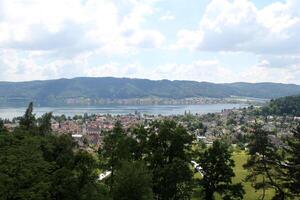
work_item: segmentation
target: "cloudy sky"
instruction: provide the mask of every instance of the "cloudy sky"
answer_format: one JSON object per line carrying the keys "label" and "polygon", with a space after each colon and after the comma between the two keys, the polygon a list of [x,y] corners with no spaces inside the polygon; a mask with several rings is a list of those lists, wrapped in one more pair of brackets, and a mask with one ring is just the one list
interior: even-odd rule
{"label": "cloudy sky", "polygon": [[87,76],[107,76],[141,78],[158,79],[173,79],[218,82],[235,82],[239,81],[256,82],[263,82],[267,81],[300,84],[300,0],[294,0],[0,0],[0,81],[20,81],[78,77]]}

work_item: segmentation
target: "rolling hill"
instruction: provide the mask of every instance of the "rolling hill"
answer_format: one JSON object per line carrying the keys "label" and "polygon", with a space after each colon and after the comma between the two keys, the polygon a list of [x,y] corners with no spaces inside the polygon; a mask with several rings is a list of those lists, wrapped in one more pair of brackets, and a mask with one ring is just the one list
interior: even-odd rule
{"label": "rolling hill", "polygon": [[138,79],[103,77],[99,78],[83,77],[78,78],[39,81],[19,82],[0,82],[0,105],[24,105],[30,101],[34,101],[40,105],[46,106],[57,105],[61,105],[65,103],[67,99],[73,98],[103,99],[120,99],[143,98],[151,97],[177,99],[193,97],[200,97],[223,98],[233,96],[240,96],[260,98],[275,98],[292,95],[300,94],[300,86],[293,84],[267,83],[232,83],[218,84],[206,82],[186,81],[179,81],[161,80],[157,81],[145,79]]}

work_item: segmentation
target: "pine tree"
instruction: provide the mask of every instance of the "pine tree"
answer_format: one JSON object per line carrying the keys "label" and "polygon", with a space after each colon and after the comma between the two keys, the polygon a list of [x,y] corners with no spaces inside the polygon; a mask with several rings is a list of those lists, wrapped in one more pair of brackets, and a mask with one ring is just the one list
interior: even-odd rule
{"label": "pine tree", "polygon": [[292,130],[293,136],[288,141],[288,146],[287,151],[289,155],[287,164],[288,168],[288,176],[291,181],[289,182],[288,187],[294,196],[300,198],[300,123]]}
{"label": "pine tree", "polygon": [[216,140],[213,145],[201,154],[200,157],[199,163],[202,169],[203,177],[200,182],[200,184],[204,190],[204,196],[206,200],[210,200],[214,199],[214,194],[217,193],[222,196],[223,199],[242,199],[245,192],[244,193],[243,187],[241,183],[233,184],[232,179],[235,175],[233,170],[234,162],[231,157],[231,153],[229,150],[229,145],[222,141]]}
{"label": "pine tree", "polygon": [[250,157],[247,162],[243,167],[251,173],[246,177],[246,181],[252,182],[253,186],[256,190],[262,190],[261,200],[265,198],[266,190],[271,188],[275,190],[276,193],[273,199],[285,199],[284,183],[286,180],[284,179],[285,173],[282,167],[282,162],[283,158],[278,152],[278,148],[271,142],[270,137],[275,133],[268,131],[264,130],[262,125],[256,122],[251,128],[250,144],[248,145]]}
{"label": "pine tree", "polygon": [[33,113],[33,102],[30,102],[23,117],[20,120],[20,127],[25,130],[29,131],[34,129],[36,126],[36,119],[34,114]]}

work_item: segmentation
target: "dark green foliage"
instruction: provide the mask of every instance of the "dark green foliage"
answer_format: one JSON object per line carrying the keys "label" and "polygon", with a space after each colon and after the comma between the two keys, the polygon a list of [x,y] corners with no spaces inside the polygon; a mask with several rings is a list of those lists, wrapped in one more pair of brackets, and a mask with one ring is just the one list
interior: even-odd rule
{"label": "dark green foliage", "polygon": [[53,164],[44,160],[42,152],[39,149],[40,140],[35,137],[6,134],[0,136],[0,200],[9,200],[13,199],[26,200],[30,199],[34,200],[45,199],[50,199],[50,189],[51,185],[49,173],[52,171]]}
{"label": "dark green foliage", "polygon": [[221,141],[215,140],[211,148],[209,148],[200,155],[199,163],[202,168],[203,175],[205,176],[200,180],[200,184],[203,188],[205,200],[210,200],[214,199],[214,194],[217,193],[222,196],[223,199],[243,199],[244,191],[241,183],[236,184],[232,184],[232,179],[235,175],[233,171],[234,162],[231,158],[231,153],[229,149],[229,145]]}
{"label": "dark green foliage", "polygon": [[149,200],[153,199],[152,186],[152,177],[146,166],[142,161],[138,161],[134,162],[123,161],[121,167],[116,172],[115,176],[115,180],[113,190],[113,199],[118,200]]}
{"label": "dark green foliage", "polygon": [[25,130],[30,131],[28,130],[32,130],[34,129],[36,125],[35,122],[36,124],[36,119],[34,114],[33,113],[33,102],[30,102],[26,111],[24,115],[20,120],[20,127]]}
{"label": "dark green foliage", "polygon": [[190,167],[191,157],[191,147],[193,139],[182,126],[178,126],[175,122],[166,120],[167,121],[157,122],[153,123],[148,131],[147,152],[145,158],[153,174],[153,191],[157,199],[189,199],[191,194],[192,180],[193,174]]}
{"label": "dark green foliage", "polygon": [[75,155],[74,160],[74,166],[73,170],[75,173],[74,172],[76,183],[76,187],[73,189],[76,189],[75,194],[77,194],[75,199],[88,200],[97,200],[101,199],[106,200],[108,192],[107,188],[96,181],[98,177],[96,171],[98,165],[96,161],[91,154],[88,153],[84,151],[80,151]]}
{"label": "dark green foliage", "polygon": [[263,192],[261,199],[264,199],[266,189],[273,188],[276,192],[274,199],[284,199],[286,194],[284,190],[284,185],[286,181],[285,173],[282,165],[283,157],[279,153],[276,145],[271,142],[270,138],[274,133],[264,130],[261,124],[255,123],[251,128],[250,144],[248,145],[250,157],[247,162],[244,166],[250,173],[246,178],[246,180],[252,182],[254,188],[258,190],[262,190]]}
{"label": "dark green foliage", "polygon": [[106,133],[103,143],[98,152],[100,157],[101,162],[102,160],[102,165],[105,170],[111,170],[110,184],[111,188],[114,182],[114,174],[115,170],[121,166],[121,162],[125,160],[131,160],[135,157],[134,156],[132,148],[134,147],[136,142],[133,138],[127,136],[124,131],[120,122],[116,122],[114,129],[110,132]]}
{"label": "dark green foliage", "polygon": [[300,116],[300,95],[296,96],[290,96],[277,99],[273,100],[270,101],[269,105],[266,106],[262,108],[262,114],[267,115],[285,115]]}
{"label": "dark green foliage", "polygon": [[104,200],[108,199],[108,189],[102,184],[97,181],[97,176],[96,172],[98,168],[98,163],[92,155],[82,151],[77,150],[71,137],[66,135],[58,137],[51,135],[44,136],[43,134],[31,134],[31,130],[26,131],[21,129],[17,129],[13,132],[8,134],[0,134],[0,200],[45,200],[49,199],[64,200]]}
{"label": "dark green foliage", "polygon": [[[117,190],[117,195],[122,193],[118,191],[129,190],[133,190],[142,191],[135,187],[139,186],[139,181],[134,177],[138,176],[139,171],[128,169],[128,173],[132,173],[132,180],[128,177],[125,179],[119,172],[131,167],[138,165],[139,161],[143,161],[152,175],[152,179],[147,185],[152,187],[153,195],[155,199],[189,199],[192,191],[192,182],[193,172],[190,167],[191,155],[191,149],[193,138],[183,127],[178,125],[173,121],[166,120],[153,122],[147,130],[142,126],[136,128],[130,131],[130,134],[124,132],[119,124],[116,124],[114,131],[105,137],[103,146],[99,150],[100,159],[104,162],[105,169],[110,170],[112,173],[109,182],[111,186],[113,196]],[[123,184],[124,189],[117,181],[117,176],[121,176],[122,181],[132,181],[127,188]],[[124,160],[127,164],[123,167]],[[123,194],[125,198],[129,197]],[[148,196],[148,192],[144,195]],[[138,195],[141,196],[143,192]]]}
{"label": "dark green foliage", "polygon": [[6,132],[7,131],[5,127],[4,126],[4,122],[1,118],[0,120],[0,134]]}
{"label": "dark green foliage", "polygon": [[16,128],[22,131],[26,131],[28,133],[38,135],[47,135],[51,134],[52,131],[51,126],[52,112],[43,114],[40,118],[36,118],[35,115],[34,113],[33,115],[33,103],[31,102],[28,106],[24,115],[24,116],[19,119],[21,121],[19,122],[20,126]]}
{"label": "dark green foliage", "polygon": [[38,119],[39,128],[37,129],[39,129],[39,133],[45,135],[47,135],[51,133],[52,132],[51,125],[52,114],[51,112],[49,113],[45,113],[42,117]]}
{"label": "dark green foliage", "polygon": [[290,182],[288,186],[288,187],[292,192],[293,194],[299,198],[300,198],[300,122],[292,132],[293,132],[293,137],[291,137],[288,141],[288,146],[287,151],[289,155],[287,165],[288,163],[288,176],[291,181]]}
{"label": "dark green foliage", "polygon": [[295,95],[300,93],[300,86],[289,84],[265,83],[243,83],[221,84],[217,84],[205,82],[185,81],[171,81],[167,80],[155,81],[143,79],[113,78],[105,77],[103,78],[83,78],[65,79],[42,81],[20,82],[16,83],[6,82],[0,82],[0,92],[3,98],[2,105],[20,105],[24,106],[28,101],[35,101],[38,105],[49,106],[62,105],[66,104],[66,99],[71,98],[88,98],[93,100],[100,99],[117,99],[140,98],[149,97],[172,98],[176,99],[180,98],[195,97],[214,97],[218,98],[234,96],[241,96],[263,98],[276,98],[291,95]]}
{"label": "dark green foliage", "polygon": [[135,160],[141,160],[145,158],[146,157],[144,156],[149,154],[148,145],[148,132],[144,127],[143,125],[136,127],[132,130],[132,134],[136,139],[136,143],[133,145],[132,146],[133,148],[132,149],[134,153]]}

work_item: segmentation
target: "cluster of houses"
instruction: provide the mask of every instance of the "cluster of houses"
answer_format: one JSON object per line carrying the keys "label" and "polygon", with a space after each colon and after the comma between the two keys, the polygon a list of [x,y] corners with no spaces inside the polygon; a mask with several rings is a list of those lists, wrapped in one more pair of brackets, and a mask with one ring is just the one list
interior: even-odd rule
{"label": "cluster of houses", "polygon": [[285,134],[290,129],[294,122],[300,121],[300,117],[268,116],[263,116],[251,115],[248,110],[240,109],[228,109],[218,113],[199,115],[194,115],[194,118],[202,123],[204,128],[200,129],[191,130],[189,126],[189,121],[182,120],[176,116],[143,116],[138,113],[133,114],[113,116],[111,115],[98,115],[84,119],[68,120],[61,122],[53,121],[52,126],[53,131],[59,134],[71,134],[74,139],[78,141],[79,145],[85,142],[95,147],[99,147],[105,134],[108,131],[112,130],[117,121],[121,122],[125,130],[136,125],[143,125],[147,126],[148,122],[159,119],[176,119],[178,123],[186,127],[190,134],[194,134],[197,141],[202,141],[207,144],[211,144],[216,139],[223,135],[235,135],[239,134],[244,135],[247,131],[246,127],[258,120],[263,121],[264,127],[267,130],[271,131],[275,130],[280,134]]}
{"label": "cluster of houses", "polygon": [[[57,134],[70,134],[79,145],[79,146],[97,149],[101,144],[106,133],[107,133],[113,129],[116,122],[120,122],[125,130],[136,125],[143,125],[146,127],[152,120],[167,119],[171,119],[175,120],[180,124],[184,126],[190,134],[194,134],[196,139],[195,141],[202,141],[207,144],[210,144],[217,138],[224,135],[245,135],[248,127],[256,121],[262,121],[266,130],[272,131],[276,130],[277,134],[282,135],[289,132],[295,123],[300,122],[300,117],[278,116],[263,116],[257,115],[246,109],[228,109],[218,113],[198,115],[192,115],[189,113],[185,113],[185,115],[162,116],[146,115],[142,115],[138,113],[123,115],[97,115],[74,117],[61,120],[60,118],[54,117],[51,123],[52,130]],[[200,128],[191,127],[191,121],[201,122],[203,126]],[[8,130],[13,130],[17,125],[17,123],[6,123],[5,125]],[[186,115],[191,115],[192,119],[188,120],[184,119]]]}
{"label": "cluster of houses", "polygon": [[105,134],[113,129],[116,122],[120,122],[125,130],[133,126],[138,125],[144,124],[147,122],[158,118],[154,116],[149,116],[145,117],[138,114],[129,114],[127,115],[120,115],[116,116],[108,115],[98,115],[90,116],[87,118],[71,119],[63,121],[55,120],[52,121],[52,129],[55,133],[60,134],[70,134],[77,141],[79,145],[84,146],[85,143],[87,143],[91,146],[97,148],[100,146],[102,141]]}

